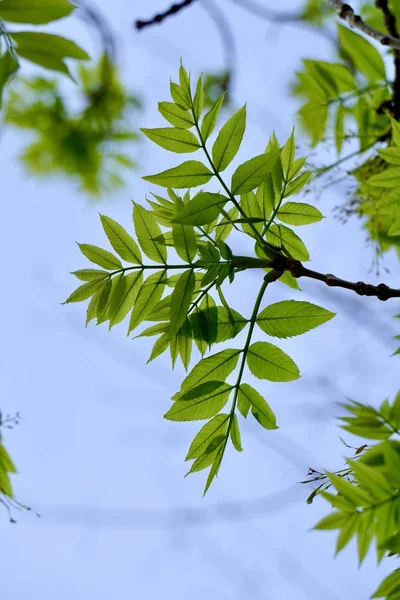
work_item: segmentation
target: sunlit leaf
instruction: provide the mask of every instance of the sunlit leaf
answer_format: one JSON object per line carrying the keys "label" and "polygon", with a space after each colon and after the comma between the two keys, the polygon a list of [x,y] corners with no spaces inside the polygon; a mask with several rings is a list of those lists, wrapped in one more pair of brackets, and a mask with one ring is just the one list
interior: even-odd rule
{"label": "sunlit leaf", "polygon": [[186,459],[187,460],[198,458],[206,454],[211,451],[215,450],[215,447],[212,447],[212,443],[216,438],[220,446],[223,443],[228,426],[229,416],[228,414],[219,414],[211,419],[209,422],[204,425],[191,443]]}
{"label": "sunlit leaf", "polygon": [[252,374],[259,378],[274,381],[288,382],[299,378],[300,376],[297,366],[289,356],[279,348],[267,342],[257,342],[249,346],[247,357],[247,363]]}
{"label": "sunlit leaf", "polygon": [[177,400],[163,417],[175,421],[184,421],[208,419],[220,412],[227,402],[233,386],[223,383],[220,387],[209,394],[192,400]]}
{"label": "sunlit leaf", "polygon": [[250,407],[253,415],[262,426],[267,429],[277,429],[276,418],[272,410],[268,404],[258,391],[248,384],[242,383],[240,386],[239,391],[240,405],[239,409],[243,416],[247,416],[248,411]]}
{"label": "sunlit leaf", "polygon": [[340,50],[351,63],[370,81],[385,80],[386,76],[386,72],[383,59],[377,49],[366,39],[345,26],[338,24],[338,35]]}
{"label": "sunlit leaf", "polygon": [[165,128],[157,128],[151,129],[145,128],[141,128],[141,130],[149,139],[167,150],[178,153],[190,153],[196,151],[200,146],[199,142],[194,134],[186,129],[174,127],[169,127]]}
{"label": "sunlit leaf", "polygon": [[229,199],[225,196],[218,193],[204,192],[199,192],[172,220],[173,223],[178,223],[186,225],[201,225],[211,223],[217,218],[220,213],[220,209],[224,206]]}
{"label": "sunlit leaf", "polygon": [[188,129],[194,126],[194,121],[192,116],[189,111],[179,108],[176,104],[169,102],[158,102],[158,110],[166,120],[176,127]]}
{"label": "sunlit leaf", "polygon": [[69,15],[76,7],[67,0],[1,0],[0,5],[0,19],[16,23],[43,24],[60,19]]}
{"label": "sunlit leaf", "polygon": [[222,127],[212,148],[212,157],[215,168],[218,172],[222,172],[229,164],[238,152],[246,126],[246,106],[244,106],[236,112]]}
{"label": "sunlit leaf", "polygon": [[129,325],[128,334],[150,315],[154,308],[161,298],[164,288],[165,271],[161,270],[154,273],[147,278],[139,290],[131,316]]}
{"label": "sunlit leaf", "polygon": [[186,377],[181,385],[180,394],[186,392],[199,385],[208,381],[223,380],[233,371],[236,366],[241,350],[227,349],[200,360]]}
{"label": "sunlit leaf", "polygon": [[120,279],[112,297],[109,312],[109,317],[110,323],[109,328],[122,321],[132,308],[136,299],[143,280],[143,275],[141,269],[125,276]]}
{"label": "sunlit leaf", "polygon": [[103,228],[112,246],[122,259],[133,264],[141,264],[142,259],[140,251],[135,241],[134,240],[121,225],[112,219],[101,214],[100,217]]}
{"label": "sunlit leaf", "polygon": [[177,167],[169,169],[157,174],[143,177],[143,179],[152,183],[165,187],[171,187],[177,189],[197,187],[198,186],[207,183],[214,174],[202,163],[197,161],[186,161]]}
{"label": "sunlit leaf", "polygon": [[195,285],[195,276],[192,268],[182,273],[174,289],[171,300],[170,325],[170,335],[172,336],[176,334],[185,320],[190,306]]}
{"label": "sunlit leaf", "polygon": [[203,119],[201,126],[201,133],[203,141],[205,142],[211,134],[213,132],[219,112],[224,100],[225,91],[216,101],[210,110],[206,114]]}
{"label": "sunlit leaf", "polygon": [[104,269],[115,270],[122,269],[122,264],[120,260],[111,253],[99,247],[93,245],[85,244],[77,244],[82,254],[92,262],[104,268]]}
{"label": "sunlit leaf", "polygon": [[145,208],[138,204],[134,203],[133,208],[133,220],[138,241],[144,253],[152,260],[156,262],[166,263],[167,257],[167,251],[165,246],[155,241],[158,236],[162,235],[162,232],[151,212],[147,211]]}
{"label": "sunlit leaf", "polygon": [[232,176],[231,187],[232,194],[244,194],[251,191],[260,185],[272,171],[279,159],[280,151],[273,151],[275,152],[261,154],[247,161],[238,167]]}
{"label": "sunlit leaf", "polygon": [[285,338],[300,335],[328,321],[333,318],[336,314],[313,304],[302,301],[289,300],[271,304],[258,314],[256,322],[263,331],[269,335],[280,338]]}

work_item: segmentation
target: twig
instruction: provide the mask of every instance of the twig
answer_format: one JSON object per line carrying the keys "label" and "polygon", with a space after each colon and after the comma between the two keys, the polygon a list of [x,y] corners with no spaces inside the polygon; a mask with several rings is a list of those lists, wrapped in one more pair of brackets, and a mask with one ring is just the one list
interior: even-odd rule
{"label": "twig", "polygon": [[195,0],[183,0],[180,2],[172,5],[166,10],[162,13],[158,13],[151,18],[146,20],[136,20],[135,25],[135,29],[139,30],[152,25],[161,23],[167,18],[177,13],[184,8],[190,5]]}
{"label": "twig", "polygon": [[353,291],[362,296],[376,296],[379,300],[384,301],[388,300],[389,298],[400,297],[400,289],[391,288],[383,283],[376,285],[368,284],[361,281],[357,282],[351,282],[337,277],[331,274],[323,274],[304,267],[300,261],[288,261],[288,269],[293,276],[297,278],[302,277],[306,277],[318,280],[323,282],[330,287],[339,287]]}
{"label": "twig", "polygon": [[[394,49],[393,51],[394,55],[395,77],[392,88],[393,92],[393,115],[396,120],[400,117],[400,49]],[[396,22],[396,19],[394,15],[391,11],[388,4],[388,0],[375,0],[375,6],[382,11],[384,21],[387,32],[394,38],[399,39],[399,35]]]}
{"label": "twig", "polygon": [[350,26],[355,28],[372,38],[384,46],[387,46],[396,49],[400,49],[400,40],[393,36],[385,34],[379,31],[365,23],[360,16],[356,14],[351,6],[339,0],[328,0],[331,5],[336,11],[338,13],[339,17],[346,21]]}

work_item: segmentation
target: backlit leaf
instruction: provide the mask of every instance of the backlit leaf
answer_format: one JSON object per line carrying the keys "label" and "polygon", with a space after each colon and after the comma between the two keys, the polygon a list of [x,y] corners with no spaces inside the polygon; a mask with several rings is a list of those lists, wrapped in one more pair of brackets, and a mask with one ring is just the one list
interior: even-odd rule
{"label": "backlit leaf", "polygon": [[247,363],[252,374],[261,379],[267,379],[271,381],[277,381],[286,382],[294,380],[300,377],[299,371],[296,365],[290,357],[279,348],[267,342],[256,342],[249,347],[247,357]]}
{"label": "backlit leaf", "polygon": [[141,264],[142,259],[140,251],[135,241],[119,223],[112,219],[101,214],[100,216],[103,228],[112,246],[122,259],[133,264]]}
{"label": "backlit leaf", "polygon": [[241,452],[243,449],[241,445],[241,439],[239,426],[236,414],[234,412],[230,431],[230,435],[232,443],[234,447],[237,451]]}
{"label": "backlit leaf", "polygon": [[277,429],[276,420],[275,415],[270,407],[263,397],[259,393],[258,391],[248,384],[242,383],[239,389],[239,393],[242,398],[242,411],[245,405],[246,409],[242,412],[246,413],[243,415],[246,416],[249,409],[251,407],[253,415],[262,426],[267,429]]}
{"label": "backlit leaf", "polygon": [[386,80],[386,72],[383,58],[376,48],[367,40],[359,34],[354,32],[345,26],[338,24],[338,31],[340,50],[345,55],[346,59],[350,59],[351,63],[370,81]]}
{"label": "backlit leaf", "polygon": [[145,128],[141,128],[141,130],[149,139],[167,150],[178,153],[190,153],[196,151],[201,146],[193,133],[184,128],[168,127],[166,128],[157,128],[151,129]]}
{"label": "backlit leaf", "polygon": [[220,213],[220,211],[229,199],[225,196],[218,193],[204,192],[199,192],[172,220],[173,223],[178,223],[188,225],[201,225],[213,222],[217,218]]}
{"label": "backlit leaf", "polygon": [[170,321],[170,335],[172,336],[176,334],[186,318],[191,302],[195,285],[195,276],[192,268],[182,273],[172,294],[171,302]]}
{"label": "backlit leaf", "polygon": [[284,246],[294,259],[302,261],[306,261],[310,259],[307,249],[301,239],[289,228],[283,225],[277,225],[273,224],[269,229],[266,235],[267,242],[279,247]]}
{"label": "backlit leaf", "polygon": [[122,269],[122,264],[120,260],[111,253],[99,247],[93,245],[85,244],[77,244],[82,254],[92,262],[106,269],[111,270],[115,270]]}
{"label": "backlit leaf", "polygon": [[215,168],[218,172],[222,172],[229,164],[237,153],[239,149],[246,126],[246,106],[244,106],[236,112],[222,127],[212,148],[212,157]]}
{"label": "backlit leaf", "polygon": [[263,182],[271,172],[277,163],[280,155],[280,151],[273,151],[273,152],[261,154],[247,161],[238,167],[232,176],[231,187],[232,194],[244,194],[251,191],[263,183]]}
{"label": "backlit leaf", "polygon": [[175,421],[186,421],[208,419],[220,412],[227,402],[232,389],[233,388],[225,383],[208,395],[192,400],[176,400],[164,417],[167,419]]}
{"label": "backlit leaf", "polygon": [[225,91],[216,101],[210,110],[206,114],[203,119],[201,126],[201,135],[204,143],[206,141],[213,131],[214,129],[219,112],[224,100]]}
{"label": "backlit leaf", "polygon": [[110,323],[109,328],[122,321],[131,309],[132,309],[143,280],[143,272],[138,270],[125,276],[120,279],[112,297],[109,312],[109,317]]}
{"label": "backlit leaf", "polygon": [[152,183],[165,187],[171,187],[177,189],[197,187],[198,186],[207,183],[214,174],[202,163],[197,161],[186,161],[177,167],[169,169],[160,173],[154,175],[143,177],[143,179]]}
{"label": "backlit leaf", "polygon": [[188,129],[194,126],[194,121],[192,116],[189,111],[179,108],[175,103],[167,102],[158,102],[158,110],[166,120],[176,127]]}
{"label": "backlit leaf", "polygon": [[161,298],[164,288],[165,271],[161,270],[154,273],[147,278],[141,287],[138,293],[134,307],[132,311],[131,317],[129,325],[128,334],[150,315],[154,308]]}
{"label": "backlit leaf", "polygon": [[181,386],[180,393],[186,392],[199,385],[208,381],[221,380],[226,379],[236,366],[241,350],[227,349],[200,360],[186,377]]}
{"label": "backlit leaf", "polygon": [[222,444],[228,427],[229,415],[227,414],[219,414],[211,419],[209,422],[204,425],[191,443],[186,459],[187,460],[198,458],[215,449],[216,448],[210,449],[213,440],[218,439],[219,444]]}
{"label": "backlit leaf", "polygon": [[333,318],[335,314],[316,305],[302,301],[289,300],[272,304],[267,307],[258,314],[256,322],[263,331],[269,335],[280,338],[286,338],[302,334],[328,321]]}
{"label": "backlit leaf", "polygon": [[167,251],[165,246],[156,242],[154,239],[163,234],[151,212],[147,211],[145,208],[138,204],[134,203],[133,208],[133,217],[134,225],[138,241],[144,253],[153,261],[158,262],[166,263],[167,255]]}
{"label": "backlit leaf", "polygon": [[49,22],[57,20],[69,15],[76,7],[66,0],[2,0],[0,3],[0,19],[16,23],[45,24]]}
{"label": "backlit leaf", "polygon": [[382,172],[372,176],[367,181],[368,185],[384,188],[397,188],[400,184],[400,168],[392,167],[394,168],[389,168]]}
{"label": "backlit leaf", "polygon": [[287,202],[282,205],[277,214],[277,218],[281,221],[290,225],[300,226],[318,222],[324,217],[319,210],[309,204],[293,202]]}

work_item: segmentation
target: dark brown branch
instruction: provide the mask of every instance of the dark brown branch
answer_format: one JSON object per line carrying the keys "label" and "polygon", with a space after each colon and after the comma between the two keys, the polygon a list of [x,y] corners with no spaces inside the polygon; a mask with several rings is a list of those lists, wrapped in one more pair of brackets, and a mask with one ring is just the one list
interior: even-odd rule
{"label": "dark brown branch", "polygon": [[137,20],[135,23],[135,28],[139,30],[152,25],[161,23],[168,17],[178,13],[179,11],[188,6],[196,0],[182,0],[181,2],[171,5],[167,10],[162,13],[156,14],[152,18],[145,20]]}
{"label": "dark brown branch", "polygon": [[383,45],[389,47],[396,49],[400,49],[400,40],[393,36],[385,34],[375,29],[364,22],[360,16],[356,14],[351,6],[339,0],[328,0],[329,2],[339,15],[339,17],[346,21],[350,26],[358,30]]}
{"label": "dark brown branch", "polygon": [[376,285],[369,284],[362,282],[351,282],[337,277],[331,274],[323,274],[309,269],[303,266],[301,262],[297,261],[288,261],[288,269],[293,276],[297,278],[302,277],[306,277],[318,280],[323,282],[330,287],[339,287],[353,291],[359,295],[364,296],[374,296],[384,302],[390,298],[400,297],[400,289],[393,289],[383,283]]}
{"label": "dark brown branch", "polygon": [[[400,49],[394,49],[393,51],[394,55],[395,77],[392,88],[393,94],[393,115],[396,120],[400,117]],[[396,19],[394,15],[391,11],[388,4],[388,0],[375,0],[375,7],[382,11],[383,19],[387,32],[394,38],[399,39],[399,35],[396,22]]]}

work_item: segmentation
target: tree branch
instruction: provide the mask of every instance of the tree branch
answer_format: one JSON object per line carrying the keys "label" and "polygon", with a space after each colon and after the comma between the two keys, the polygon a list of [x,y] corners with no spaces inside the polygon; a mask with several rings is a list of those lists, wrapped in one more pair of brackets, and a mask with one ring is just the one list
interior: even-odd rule
{"label": "tree branch", "polygon": [[361,281],[357,282],[351,282],[337,277],[331,274],[323,274],[304,267],[300,261],[288,261],[288,269],[295,278],[306,277],[318,280],[323,282],[330,287],[339,287],[353,291],[359,295],[364,296],[376,296],[379,300],[384,301],[388,300],[389,298],[400,297],[400,289],[393,289],[383,283],[376,285],[368,284]]}
{"label": "tree branch", "polygon": [[137,20],[135,23],[135,29],[139,30],[152,25],[161,23],[167,18],[177,13],[184,8],[190,5],[190,4],[196,0],[182,0],[181,2],[171,5],[167,10],[162,13],[158,13],[151,18],[146,20]]}
{"label": "tree branch", "polygon": [[[394,49],[393,51],[394,55],[395,77],[392,88],[393,94],[393,115],[396,120],[400,117],[400,49]],[[399,39],[399,35],[396,22],[396,19],[394,15],[391,11],[388,4],[388,0],[376,0],[375,3],[376,8],[382,11],[384,21],[387,32],[394,38]]]}
{"label": "tree branch", "polygon": [[400,49],[400,40],[393,36],[385,34],[375,29],[364,22],[360,16],[356,14],[351,6],[339,0],[328,0],[331,5],[336,11],[338,13],[339,17],[346,21],[350,26],[362,32],[366,35],[372,38],[384,46],[387,46],[396,49]]}

